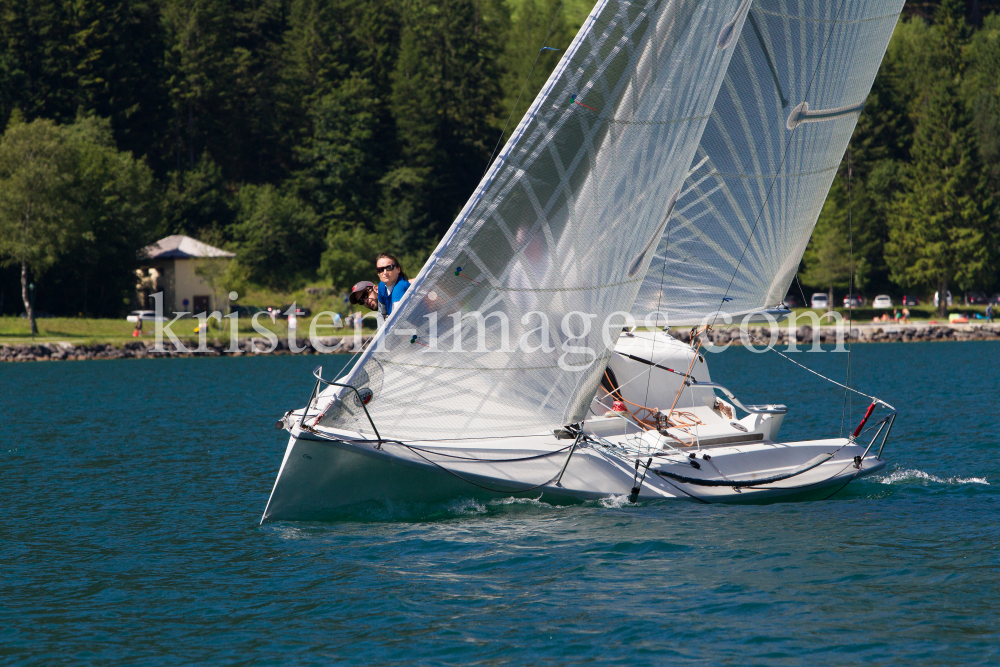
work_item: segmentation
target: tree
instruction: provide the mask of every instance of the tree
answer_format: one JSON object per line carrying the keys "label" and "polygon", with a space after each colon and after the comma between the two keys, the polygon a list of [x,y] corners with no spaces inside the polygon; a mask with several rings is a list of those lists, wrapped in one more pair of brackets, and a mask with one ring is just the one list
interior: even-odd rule
{"label": "tree", "polygon": [[912,152],[913,161],[903,173],[904,191],[897,196],[891,208],[886,258],[893,280],[903,286],[932,285],[942,296],[939,300],[939,315],[943,317],[946,311],[946,300],[942,298],[952,283],[967,289],[982,279],[989,266],[990,253],[987,232],[994,206],[985,187],[985,180],[978,157],[974,135],[955,82],[945,81],[935,86],[926,102],[915,133]]}
{"label": "tree", "polygon": [[384,165],[379,154],[370,149],[379,132],[379,120],[374,110],[378,105],[377,94],[370,82],[357,75],[344,81],[330,92],[314,102],[308,111],[312,132],[295,151],[301,168],[296,175],[296,186],[305,194],[328,223],[344,213],[352,220],[358,222],[371,221],[377,211],[381,190],[379,182]]}
{"label": "tree", "polygon": [[[501,96],[499,56],[501,31],[496,29],[498,12],[490,3],[471,0],[409,0],[404,4],[399,56],[392,82],[392,107],[401,144],[401,160],[383,180],[387,192],[383,200],[384,221],[380,232],[390,234],[393,228],[407,230],[409,246],[430,245],[446,231],[484,173],[496,135]],[[400,219],[400,212],[407,212],[408,219]]]}
{"label": "tree", "polygon": [[834,308],[834,287],[845,288],[849,286],[851,275],[851,251],[849,243],[850,232],[848,221],[848,194],[842,182],[837,180],[833,185],[819,217],[803,259],[806,267],[802,279],[806,284],[827,287],[829,296],[829,310]]}
{"label": "tree", "polygon": [[574,23],[575,15],[563,0],[522,0],[512,4],[510,24],[504,44],[502,63],[504,72],[502,114],[510,114],[509,124],[505,115],[502,120],[507,125],[504,140],[510,136],[557,64],[580,26]]}
{"label": "tree", "polygon": [[236,221],[232,229],[238,262],[245,271],[248,279],[258,284],[280,289],[290,288],[303,278],[312,274],[319,262],[319,242],[322,237],[315,212],[293,194],[284,192],[270,185],[244,185],[237,196]]}
{"label": "tree", "polygon": [[162,65],[164,44],[158,3],[129,0],[96,0],[75,3],[62,0],[8,0],[0,11],[0,124],[4,124],[15,106],[30,120],[40,117],[71,124],[81,108],[111,119],[111,127],[122,147],[139,155],[156,156],[162,147],[169,115]]}
{"label": "tree", "polygon": [[76,311],[116,317],[131,303],[135,294],[135,270],[137,266],[137,250],[155,241],[160,213],[159,189],[150,168],[143,159],[136,159],[129,151],[119,151],[115,144],[110,119],[82,116],[63,130],[74,149],[76,171],[72,193],[80,214],[80,232],[48,282],[52,288],[62,287],[64,304],[77,303]]}
{"label": "tree", "polygon": [[20,264],[22,297],[33,335],[37,330],[28,285],[30,272],[36,279],[55,263],[80,233],[80,211],[71,195],[76,168],[72,147],[61,128],[49,120],[36,120],[28,125],[15,114],[0,141],[0,257],[5,265]]}
{"label": "tree", "polygon": [[200,237],[209,232],[221,235],[234,221],[233,198],[220,168],[206,151],[201,156],[192,169],[171,171],[164,196],[161,235],[182,234]]}

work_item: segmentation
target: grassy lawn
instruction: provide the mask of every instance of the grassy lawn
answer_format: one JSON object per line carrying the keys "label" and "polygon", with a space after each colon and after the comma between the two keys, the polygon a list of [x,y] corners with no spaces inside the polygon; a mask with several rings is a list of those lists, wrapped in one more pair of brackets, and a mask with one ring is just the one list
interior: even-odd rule
{"label": "grassy lawn", "polygon": [[[65,341],[76,344],[109,343],[119,346],[133,340],[132,332],[135,325],[123,319],[59,318],[36,319],[39,334],[35,338],[35,342]],[[29,325],[25,317],[0,317],[0,344],[19,344],[32,342]],[[180,340],[197,340],[197,319],[183,319],[174,324],[171,329]],[[281,339],[287,337],[287,323],[282,317],[273,322],[266,315],[258,318],[258,324],[273,332]],[[354,330],[336,329],[329,326],[331,321],[329,317],[322,317],[317,325],[317,335],[324,337],[351,335]],[[228,320],[222,330],[214,320],[209,325],[209,339],[229,340]],[[249,316],[240,316],[238,329],[240,337],[257,336]],[[297,331],[300,338],[308,337],[313,317],[299,318]],[[143,340],[153,339],[154,327],[152,322],[143,322]],[[372,333],[374,329],[374,320],[365,322],[364,333]]]}

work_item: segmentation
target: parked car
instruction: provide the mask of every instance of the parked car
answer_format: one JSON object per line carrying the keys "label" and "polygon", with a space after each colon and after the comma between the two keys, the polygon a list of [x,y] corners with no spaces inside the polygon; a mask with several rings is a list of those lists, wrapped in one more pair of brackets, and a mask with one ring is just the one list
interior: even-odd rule
{"label": "parked car", "polygon": [[135,323],[140,321],[156,321],[158,320],[164,322],[168,321],[167,316],[156,317],[156,312],[152,310],[138,310],[130,312],[132,313],[125,318],[127,322]]}
{"label": "parked car", "polygon": [[1000,293],[997,293],[992,295],[989,300],[989,303],[992,304],[996,305],[1000,305]]}
{"label": "parked car", "polygon": [[843,300],[843,307],[848,308],[859,308],[864,306],[865,302],[864,298],[859,295],[846,295]]}
{"label": "parked car", "polygon": [[[953,299],[952,295],[950,291],[946,291],[946,307],[953,307]],[[933,301],[935,307],[939,307],[939,293],[935,292]]]}
{"label": "parked car", "polygon": [[987,302],[986,296],[981,293],[975,292],[968,292],[965,296],[966,305],[985,305]]}
{"label": "parked car", "polygon": [[920,304],[918,297],[912,296],[904,295],[902,299],[902,306],[916,306]]}
{"label": "parked car", "polygon": [[827,293],[814,293],[811,298],[810,303],[810,308],[817,309],[827,309],[830,305]]}
{"label": "parked car", "polygon": [[893,307],[893,303],[891,297],[887,295],[879,295],[875,297],[872,303],[872,307],[878,309],[887,309]]}
{"label": "parked car", "polygon": [[793,308],[804,307],[802,301],[796,294],[790,293],[783,299],[783,304],[788,308]]}

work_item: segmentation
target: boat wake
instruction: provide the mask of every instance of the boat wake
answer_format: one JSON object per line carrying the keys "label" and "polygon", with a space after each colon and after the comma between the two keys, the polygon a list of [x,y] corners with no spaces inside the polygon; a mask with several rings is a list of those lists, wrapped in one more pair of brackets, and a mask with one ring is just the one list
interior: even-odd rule
{"label": "boat wake", "polygon": [[925,485],[929,483],[948,484],[973,484],[990,485],[985,477],[955,477],[943,478],[915,469],[908,469],[904,470],[897,470],[887,475],[874,477],[873,481],[888,485],[909,483],[914,482],[921,482]]}

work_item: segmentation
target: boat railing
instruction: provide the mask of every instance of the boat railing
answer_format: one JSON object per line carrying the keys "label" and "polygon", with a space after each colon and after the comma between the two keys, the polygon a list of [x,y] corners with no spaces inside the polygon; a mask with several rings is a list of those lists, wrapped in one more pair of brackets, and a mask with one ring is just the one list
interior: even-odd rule
{"label": "boat railing", "polygon": [[[864,452],[856,461],[856,466],[867,457],[868,453],[881,436],[878,451],[875,458],[881,461],[881,455],[898,412],[893,407],[883,401],[876,399],[869,411],[869,415],[875,404],[880,404],[890,410],[889,414],[878,421],[874,426],[878,427],[870,442],[868,444]],[[858,436],[865,434],[861,430],[868,418],[868,413],[854,434],[850,436],[850,440],[856,440]]]}
{"label": "boat railing", "polygon": [[381,442],[381,437],[366,407],[366,402],[357,388],[351,385],[328,380],[322,378],[322,366],[317,366],[312,373],[317,380],[313,388],[302,414],[299,423],[299,428],[301,429],[309,408],[318,395],[322,384],[350,389],[356,396],[358,405],[363,409],[368,420],[375,434],[377,440]]}

